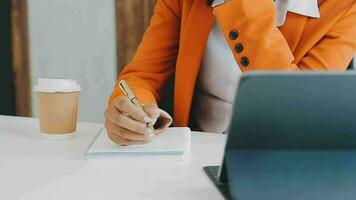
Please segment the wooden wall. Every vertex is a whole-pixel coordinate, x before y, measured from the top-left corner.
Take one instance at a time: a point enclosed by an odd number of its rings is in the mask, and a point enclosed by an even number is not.
[[[123,68],[132,58],[141,40],[143,34],[150,22],[150,19],[153,13],[153,9],[156,2],[156,0],[116,0],[116,12],[117,46],[117,53],[118,73],[120,73]]]
[[[12,37],[12,56],[13,70],[15,81],[16,110],[16,114],[19,116],[31,116],[31,97],[30,76],[29,46],[28,25],[27,4],[27,0],[11,0],[11,15]]]

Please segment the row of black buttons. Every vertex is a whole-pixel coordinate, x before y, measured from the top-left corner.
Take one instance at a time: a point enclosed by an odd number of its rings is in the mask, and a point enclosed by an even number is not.
[[[232,30],[231,32],[230,30],[229,36],[231,40],[235,40],[239,38],[240,32],[236,30]],[[237,43],[235,47],[235,51],[239,54],[243,52],[244,51],[244,47],[242,43]],[[246,66],[250,65],[248,64],[250,63],[248,58],[246,57],[242,57],[240,60],[241,65],[246,67]]]

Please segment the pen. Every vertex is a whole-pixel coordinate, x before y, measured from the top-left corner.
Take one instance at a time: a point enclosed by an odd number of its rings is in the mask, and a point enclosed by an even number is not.
[[[137,107],[144,111],[144,110],[138,99],[130,88],[126,81],[124,80],[120,80],[119,85],[121,89],[130,101],[133,104]],[[147,123],[147,126],[153,130],[154,130],[152,123]]]

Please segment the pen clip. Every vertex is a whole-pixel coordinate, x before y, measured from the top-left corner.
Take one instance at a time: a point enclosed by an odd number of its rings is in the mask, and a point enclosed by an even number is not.
[[[133,92],[130,88],[126,81],[125,80],[121,80],[119,83],[120,87],[123,92],[132,103],[135,98],[137,99],[137,98]]]
[[[119,83],[119,86],[123,92],[125,96],[128,96],[128,94],[124,86],[123,87],[123,83],[122,79]]]

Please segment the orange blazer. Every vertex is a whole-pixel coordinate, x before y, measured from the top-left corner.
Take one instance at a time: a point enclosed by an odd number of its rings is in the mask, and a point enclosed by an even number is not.
[[[321,19],[315,19],[289,12],[285,24],[281,27],[276,27],[276,10],[272,0],[232,0],[213,9],[205,0],[158,0],[151,22],[133,59],[125,68],[118,79],[126,79],[142,103],[155,103],[160,100],[163,88],[170,77],[175,76],[174,101],[174,125],[179,126],[187,126],[189,122],[189,117],[195,85],[205,47],[214,19],[218,21],[240,67],[243,72],[258,70],[345,70],[356,50],[356,0],[319,0]],[[109,100],[110,105],[118,95],[123,95],[117,84]],[[238,54],[234,47],[239,43],[243,44],[244,50]],[[231,31],[239,31],[238,38]]]

